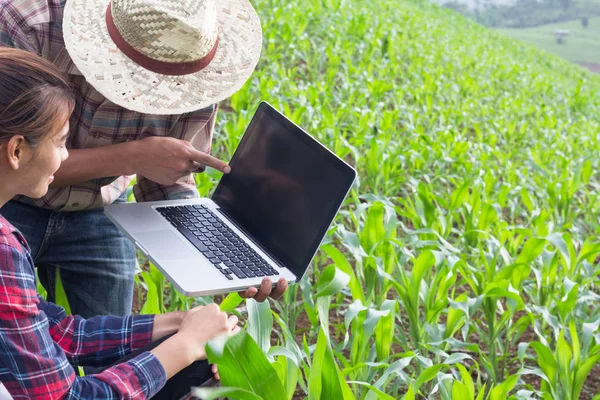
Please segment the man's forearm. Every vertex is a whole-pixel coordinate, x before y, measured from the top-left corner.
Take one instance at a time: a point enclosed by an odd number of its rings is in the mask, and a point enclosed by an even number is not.
[[[51,185],[52,188],[60,188],[89,181],[95,179],[126,175],[131,175],[135,173],[134,166],[135,163],[132,156],[135,146],[135,142],[128,142],[119,144],[102,147],[86,149],[77,149],[69,150],[69,158],[61,165],[60,169],[56,172],[54,181]]]

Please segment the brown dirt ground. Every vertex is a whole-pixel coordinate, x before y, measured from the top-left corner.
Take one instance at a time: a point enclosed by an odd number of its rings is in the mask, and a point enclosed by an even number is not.
[[[578,400],[592,400],[594,396],[600,393],[600,364],[597,364],[592,370],[589,375],[584,386],[581,394]],[[296,327],[298,331],[308,332],[311,327],[311,323],[303,311],[299,316]],[[539,390],[540,384],[540,379],[531,375],[524,376],[524,380]],[[521,341],[535,341],[537,338],[533,331],[523,334]],[[306,397],[298,387],[292,400],[302,400]],[[298,334],[296,337],[298,343],[302,343],[302,335]],[[514,352],[514,356],[516,356],[517,348],[515,347]]]
[[[585,383],[579,400],[592,400],[596,395],[600,394],[600,364],[597,364],[590,373]],[[302,344],[303,334],[307,334],[311,329],[312,325],[303,309],[299,314],[296,323],[296,327],[295,338],[297,343]],[[343,316],[330,312],[331,321],[330,332],[331,337],[338,341],[343,339],[335,329],[336,321],[338,324],[343,323]],[[137,290],[134,291],[133,314],[139,313],[140,306],[145,300],[145,291],[138,292]],[[520,341],[529,342],[538,340],[532,329],[528,329],[523,335]],[[524,377],[524,381],[536,388],[539,388],[540,382],[539,378],[530,375]],[[298,387],[292,400],[304,400],[306,396],[299,387]],[[271,340],[275,343],[277,337],[274,333]],[[397,345],[393,344],[394,350],[400,351]],[[517,350],[516,346],[513,350],[515,357]],[[298,292],[298,300],[301,300],[301,296]],[[598,65],[598,73],[600,73],[600,65]],[[142,295],[138,300],[138,293]],[[406,330],[406,326],[400,328]],[[147,268],[146,264],[143,267]]]

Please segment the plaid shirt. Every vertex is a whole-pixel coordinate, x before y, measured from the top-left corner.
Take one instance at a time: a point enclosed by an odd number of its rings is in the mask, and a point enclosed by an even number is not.
[[[150,343],[153,325],[153,315],[139,315],[123,317],[101,316],[85,320],[77,316],[67,316],[64,309],[44,300],[37,295],[34,268],[28,247],[23,236],[0,215],[0,380],[14,399],[144,399],[155,395],[166,383],[166,374],[160,362],[151,352],[145,352],[127,362],[111,367],[96,375],[77,377],[71,365],[101,366],[110,364],[127,354]]]
[[[33,52],[51,61],[67,74],[76,88],[77,104],[70,122],[71,130],[67,145],[71,149],[81,149],[101,147],[139,139],[149,136],[167,136],[190,141],[198,150],[209,152],[217,109],[216,105],[195,112],[182,115],[147,115],[127,110],[107,100],[87,82],[74,65],[65,48],[62,31],[62,17],[65,0],[0,0],[0,46],[18,48]],[[100,208],[111,203],[126,191],[133,177],[122,176],[94,180],[64,188],[52,189],[43,199],[35,200],[21,197],[19,200],[45,208],[66,211],[75,211],[93,208]],[[199,197],[191,174],[172,185],[160,185],[139,175],[134,190],[137,201],[148,201]]]

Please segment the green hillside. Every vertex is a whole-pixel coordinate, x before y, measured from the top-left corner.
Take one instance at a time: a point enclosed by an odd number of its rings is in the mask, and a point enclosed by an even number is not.
[[[586,29],[582,27],[580,20],[566,22],[539,26],[534,28],[512,29],[500,29],[499,31],[511,37],[531,43],[542,49],[558,55],[573,62],[577,62],[600,63],[600,17],[589,19],[589,25]],[[569,35],[565,40],[565,44],[558,44],[554,33],[556,29],[569,29]]]
[[[458,14],[423,1],[375,0],[254,0],[264,29],[264,49],[258,69],[240,92],[221,105],[213,153],[228,160],[260,100],[269,101],[355,167],[360,177],[301,285],[292,286],[282,302],[273,302],[274,320],[269,309],[252,303],[237,310],[245,317],[250,313],[248,331],[260,340],[262,351],[275,344],[269,361],[245,350],[240,339],[227,348],[229,365],[219,365],[224,386],[237,385],[260,395],[246,398],[290,398],[296,389],[297,399],[377,399],[486,399],[589,399],[600,390],[587,374],[600,358],[598,291],[600,216],[600,78],[560,58],[480,26]],[[205,196],[215,187],[216,175],[198,174],[198,187]],[[287,390],[287,396],[264,395],[268,389]],[[254,377],[247,382],[243,367]]]

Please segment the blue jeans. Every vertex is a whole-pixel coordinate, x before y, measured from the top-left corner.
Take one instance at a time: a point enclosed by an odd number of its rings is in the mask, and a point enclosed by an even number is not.
[[[14,201],[10,201],[0,209],[0,213],[22,233],[28,242],[42,284],[48,292],[48,300],[55,302],[55,288],[56,270],[60,268],[60,276],[72,313],[87,318],[97,315],[126,315],[131,313],[133,294],[133,280],[136,264],[136,251],[133,245],[112,223],[104,214],[103,209],[73,212],[57,212]]]

